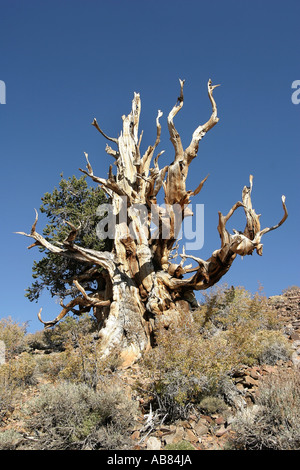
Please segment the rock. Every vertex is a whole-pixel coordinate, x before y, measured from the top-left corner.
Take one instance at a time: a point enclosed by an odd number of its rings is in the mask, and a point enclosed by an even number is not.
[[[274,372],[276,371],[274,370],[276,370],[274,366],[268,365],[264,365],[263,364],[262,369],[263,374],[270,374]]]
[[[243,383],[244,379],[244,375],[243,377],[235,378],[234,382],[236,385],[242,383]]]
[[[138,440],[140,437],[140,432],[137,430],[135,431],[131,434],[131,439],[134,440]]]
[[[220,437],[224,435],[227,431],[227,429],[223,426],[222,426],[215,432],[215,436],[218,437]]]
[[[200,420],[205,421],[210,424],[213,423],[213,418],[212,420],[211,416],[207,415],[201,415]],[[205,422],[202,423],[205,424]]]
[[[255,404],[255,400],[252,394],[248,394],[250,395],[246,396],[246,399],[245,397],[246,404],[248,407],[253,405],[254,402]]]
[[[196,423],[192,423],[191,422],[194,433],[198,436],[203,436],[203,435],[208,433],[208,427],[200,420]]]
[[[174,440],[175,433],[171,433],[173,434],[168,434],[163,437],[163,442],[164,440],[165,445],[171,444],[175,441]]]
[[[299,356],[300,350],[298,354],[298,351],[296,351],[292,354],[291,358],[293,365],[297,367],[300,367],[300,354]]]
[[[245,373],[245,368],[241,368],[239,369],[238,369],[234,371],[232,376],[235,378],[241,377],[245,377],[244,376],[246,372]]]
[[[247,387],[249,387],[256,386],[258,383],[259,382],[255,379],[254,379],[250,376],[245,376],[245,378],[244,382]]]
[[[235,385],[234,383],[230,381],[225,381],[227,382],[224,382],[223,392],[226,397],[226,402],[238,410],[243,409],[245,405],[245,401],[243,397],[244,393],[244,388],[242,383],[240,384]]]
[[[279,317],[283,320],[285,324],[289,326],[291,324],[294,330],[299,330],[300,328],[299,308],[300,304],[300,287],[294,286],[285,291],[282,295],[273,296],[269,298],[269,305],[277,311]],[[292,334],[300,334],[300,331],[293,331]]]
[[[187,429],[186,432],[185,437],[188,441],[193,443],[198,442],[198,438],[195,434],[191,429]]]
[[[190,429],[191,427],[191,423],[190,425],[189,421],[185,420],[186,421],[182,421],[181,420],[180,425],[187,429]]]
[[[244,387],[242,383],[238,383],[236,386],[237,389],[242,392],[244,391]]]
[[[290,339],[293,341],[299,341],[300,339],[300,335],[297,333],[293,332],[292,334],[291,332]]]
[[[225,419],[221,416],[215,419],[215,423],[218,425],[222,425],[225,424]]]
[[[185,436],[185,431],[183,427],[181,426],[178,426],[174,435],[173,442],[176,443],[177,443],[183,440]]]
[[[251,369],[250,372],[250,377],[256,380],[259,379],[260,375],[256,369]]]
[[[161,450],[161,441],[157,438],[153,436],[152,436],[148,438],[147,443],[147,450]]]
[[[164,434],[168,434],[172,433],[171,428],[170,430],[170,426],[166,426],[164,425],[160,427],[159,430]]]
[[[183,440],[185,437],[186,433],[185,429],[181,426],[170,425],[170,429],[168,432],[168,434],[165,434],[162,438],[164,441],[166,445],[179,442]]]

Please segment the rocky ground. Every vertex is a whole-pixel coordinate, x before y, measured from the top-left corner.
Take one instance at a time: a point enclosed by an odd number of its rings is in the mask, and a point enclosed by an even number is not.
[[[131,433],[132,450],[162,450],[167,446],[184,442],[188,446],[197,450],[220,450],[228,448],[228,443],[233,432],[232,423],[237,410],[255,406],[260,382],[265,377],[271,374],[279,374],[283,371],[300,370],[300,288],[290,289],[284,294],[271,297],[268,301],[284,321],[286,335],[290,341],[292,352],[291,358],[288,362],[278,361],[276,365],[264,365],[252,367],[245,367],[237,371],[233,377],[234,385],[233,390],[229,390],[227,398],[232,396],[232,406],[228,406],[225,411],[206,414],[195,411],[190,413],[185,420],[178,420],[171,424],[165,423],[164,416],[160,415],[149,406],[149,397],[145,397],[142,392],[135,398],[139,401],[141,413]],[[133,387],[141,378],[142,372],[136,364],[122,372],[122,379],[129,387]],[[10,418],[2,430],[13,428],[21,432],[22,423],[16,423]]]
[[[192,413],[186,420],[179,420],[172,424],[168,425],[159,423],[158,417],[152,412],[148,410],[144,415],[140,417],[140,422],[132,432],[131,438],[133,442],[133,448],[137,450],[160,450],[170,444],[178,444],[179,442],[186,441],[199,450],[220,450],[226,448],[232,432],[231,424],[233,421],[236,410],[236,406],[228,408],[225,412],[213,413],[209,415]],[[236,386],[239,391],[238,399],[239,397],[238,409],[255,406],[256,400],[256,396],[260,380],[264,377],[270,374],[275,374],[284,368],[287,369],[295,367],[291,361],[288,363],[279,363],[274,366],[265,365],[260,367],[250,367],[238,372],[234,378]]]
[[[286,334],[290,341],[293,351],[290,362],[279,361],[275,366],[265,365],[245,368],[238,371],[234,377],[234,381],[239,394],[234,395],[234,406],[222,413],[214,413],[209,415],[201,414],[191,414],[187,420],[179,420],[173,424],[167,425],[159,423],[154,413],[148,412],[140,418],[140,422],[133,431],[131,436],[134,449],[160,450],[170,444],[177,444],[185,440],[198,450],[220,450],[226,448],[232,432],[231,424],[234,418],[235,409],[255,406],[258,388],[261,380],[267,375],[280,373],[284,370],[292,370],[292,368],[300,368],[300,289],[289,290],[283,295],[274,296],[269,299],[270,303],[278,312],[284,321]],[[134,379],[138,372],[134,367],[130,371]]]

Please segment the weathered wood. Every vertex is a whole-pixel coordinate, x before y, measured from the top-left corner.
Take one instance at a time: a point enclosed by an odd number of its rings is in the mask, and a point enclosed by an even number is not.
[[[118,148],[114,149],[106,145],[106,153],[115,159],[115,166],[110,165],[107,179],[95,176],[86,152],[86,170],[79,169],[103,188],[109,196],[115,218],[113,252],[101,252],[77,246],[76,239],[79,228],[67,222],[71,228],[70,233],[61,244],[52,244],[36,231],[38,217],[37,213],[30,233],[18,232],[35,240],[29,248],[40,246],[57,255],[86,264],[87,268],[82,276],[71,279],[78,291],[78,296],[69,302],[52,322],[43,322],[39,311],[39,317],[46,327],[53,326],[69,312],[78,313],[92,309],[99,322],[103,356],[107,355],[117,347],[122,349],[122,356],[127,366],[153,345],[157,325],[171,326],[181,311],[186,312],[188,322],[188,310],[198,305],[193,291],[206,289],[218,282],[228,271],[237,255],[250,255],[255,251],[262,255],[262,236],[282,225],[288,216],[284,196],[282,200],[284,215],[279,223],[270,228],[261,229],[259,218],[252,206],[251,197],[254,176],[250,175],[250,185],[243,188],[241,201],[236,202],[225,216],[219,211],[218,231],[220,236],[221,246],[206,260],[187,254],[183,246],[180,262],[176,263],[179,248],[178,235],[182,219],[193,214],[185,209],[192,199],[200,192],[208,176],[202,179],[195,190],[186,190],[186,182],[191,162],[196,158],[200,141],[219,121],[213,91],[217,86],[208,81],[207,89],[212,108],[212,114],[206,123],[197,127],[187,148],[183,148],[181,137],[175,127],[174,119],[184,104],[183,88],[185,80],[180,80],[180,94],[167,119],[169,134],[174,150],[173,162],[160,168],[158,162],[164,151],[160,151],[154,159],[154,154],[160,143],[161,133],[160,119],[163,114],[159,109],[156,120],[156,140],[141,157],[140,150],[142,132],[139,136],[139,122],[141,110],[141,101],[139,93],[134,93],[131,111],[127,116],[122,116],[123,128],[118,138],[109,137],[102,131],[95,118],[92,124],[104,138],[113,143]],[[243,232],[234,230],[231,235],[226,228],[227,222],[239,208],[245,209],[246,225]],[[96,291],[88,292],[79,283],[90,279],[99,283]],[[161,189],[164,194],[165,208],[157,206],[157,195]],[[156,226],[156,231],[151,234],[151,223]],[[187,259],[197,263],[185,265]],[[168,237],[163,236],[168,228]],[[122,219],[123,210],[127,216]]]

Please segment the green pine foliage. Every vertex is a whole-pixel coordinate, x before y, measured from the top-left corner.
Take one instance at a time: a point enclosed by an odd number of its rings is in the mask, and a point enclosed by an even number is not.
[[[83,247],[100,251],[111,249],[108,241],[99,240],[96,233],[96,227],[101,218],[96,213],[98,206],[108,201],[107,197],[101,188],[88,186],[85,175],[79,178],[72,176],[67,179],[61,178],[58,188],[55,187],[52,193],[46,193],[42,198],[42,204],[39,211],[46,215],[48,222],[43,231],[43,236],[52,243],[63,242],[70,232],[70,228],[66,221],[78,227],[81,223],[76,240],[76,244]],[[37,301],[42,292],[46,288],[54,296],[64,297],[68,295],[76,295],[76,290],[70,285],[66,284],[68,280],[75,276],[82,274],[87,268],[87,264],[82,264],[76,261],[66,259],[53,253],[47,252],[44,247],[39,247],[40,252],[45,255],[38,261],[34,261],[33,268],[33,282],[26,292],[26,297],[31,301]],[[92,285],[84,285],[89,289]]]

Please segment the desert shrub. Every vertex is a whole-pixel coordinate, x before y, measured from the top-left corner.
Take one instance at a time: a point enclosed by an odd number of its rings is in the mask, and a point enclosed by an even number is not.
[[[300,291],[300,287],[296,285],[291,285],[293,286],[288,286],[287,288],[283,289],[282,294],[297,293]]]
[[[258,359],[259,363],[264,364],[274,365],[280,360],[284,361],[288,361],[291,356],[292,350],[287,338],[279,331],[263,330],[257,332],[253,339],[254,349],[255,353],[254,356]]]
[[[274,363],[276,358],[286,360],[290,357],[290,354],[287,342],[282,330],[283,328],[282,320],[280,320],[276,311],[270,307],[267,298],[259,292],[253,295],[242,287],[227,289],[227,286],[213,288],[208,294],[204,294],[205,300],[199,309],[195,313],[195,317],[200,325],[202,334],[207,337],[212,337],[217,334],[225,339],[233,357],[242,364],[252,365],[267,360]]]
[[[196,450],[194,446],[188,441],[182,440],[181,442],[168,444],[164,447],[164,450],[183,450],[181,451],[190,450]]]
[[[33,348],[35,347],[43,349],[48,349],[52,351],[64,351],[67,345],[72,345],[76,347],[78,337],[85,336],[95,332],[97,328],[96,320],[90,314],[84,314],[78,317],[68,316],[52,328],[44,330],[29,338],[30,343]]]
[[[2,318],[0,321],[0,340],[4,341],[5,345],[6,359],[8,360],[18,354],[25,350],[25,346],[24,339],[26,332],[27,327],[26,323],[20,324],[16,322],[10,317],[6,318]]]
[[[23,440],[23,436],[19,433],[11,429],[0,432],[0,450],[15,450],[20,442]]]
[[[261,383],[256,404],[251,410],[251,408],[238,413],[233,424],[233,428],[235,433],[232,439],[232,444],[235,449],[252,450],[300,450],[300,376],[299,371],[293,371],[278,375],[273,375],[269,376]]]
[[[34,333],[28,333],[25,338],[25,343],[26,341],[27,348],[29,351],[36,350],[45,350],[49,349],[49,344],[48,344],[46,339],[45,332],[47,330],[39,330],[41,331],[37,331]]]
[[[247,326],[239,325],[235,327],[229,327],[227,331],[223,333],[227,340],[228,346],[232,351],[235,351],[236,356],[241,364],[250,365],[262,363],[275,364],[279,359],[286,360],[290,359],[291,351],[287,339],[281,331],[265,329],[257,329],[254,327],[249,325]]]
[[[14,405],[16,400],[16,396],[17,394],[15,390],[10,387],[7,387],[4,381],[3,382],[0,377],[0,426],[4,419],[5,417],[11,413],[14,409]],[[0,375],[1,373],[1,367],[0,369]]]
[[[204,300],[196,313],[206,331],[212,330],[212,332],[216,329],[227,330],[234,327],[242,326],[252,330],[265,329],[281,329],[281,324],[277,312],[269,306],[268,300],[260,291],[253,295],[243,287],[229,288],[225,285],[221,286],[215,286],[207,292],[203,294]]]
[[[96,332],[97,328],[97,323],[95,318],[87,313],[77,317],[68,316],[53,327],[49,329],[46,329],[32,333],[26,335],[25,340],[28,349],[32,350],[36,349],[45,350],[49,352],[59,352],[64,351],[67,345],[71,345],[76,346],[78,336],[85,336]]]
[[[99,369],[97,349],[97,343],[88,337],[81,336],[77,338],[77,344],[75,349],[71,343],[65,346],[65,351],[56,356],[57,358],[53,365],[56,371],[59,365],[59,370],[56,379],[61,380],[68,380],[74,383],[85,383],[90,386],[96,387],[99,377]],[[55,378],[55,373],[53,377]]]
[[[132,401],[126,394],[123,389],[116,385],[108,384],[96,391],[84,384],[73,384],[69,382],[61,382],[57,386],[51,385],[44,386],[41,390],[40,395],[28,404],[25,412],[29,415],[28,424],[29,430],[37,432],[40,437],[37,446],[43,449],[94,449],[113,448],[118,444],[119,448],[125,448],[128,443],[128,430],[134,421],[137,410],[136,402]]]
[[[167,331],[162,328],[157,335],[158,346],[148,353],[144,359],[146,367],[153,376],[153,385],[151,391],[162,413],[167,414],[170,421],[179,418],[184,418],[193,407],[198,405],[203,396],[219,394],[220,384],[227,373],[237,362],[237,358],[228,347],[226,339],[215,335],[210,338],[204,338],[201,334],[194,321],[187,322],[183,315],[179,322]]]
[[[36,361],[27,353],[22,353],[21,355],[5,363],[0,366],[0,423],[5,416],[14,410],[15,404],[19,402],[22,391],[27,387],[36,383]]]
[[[212,414],[219,412],[223,412],[228,409],[227,405],[226,404],[222,398],[218,397],[211,396],[207,396],[202,399],[199,404],[199,408],[209,415]]]
[[[67,380],[76,383],[85,383],[91,387],[96,388],[98,382],[106,375],[108,371],[112,372],[120,365],[121,360],[117,350],[112,354],[106,358],[100,360],[100,352],[101,344],[95,335],[90,333],[84,334],[80,331],[74,332],[73,339],[69,344],[65,344],[64,351],[43,357],[40,361],[40,369],[49,380],[53,382],[63,380]]]
[[[31,349],[46,349],[47,355],[40,356],[38,360],[39,371],[51,382],[66,380],[76,383],[85,383],[90,386],[95,388],[98,382],[105,373],[106,368],[113,372],[120,364],[120,358],[116,347],[115,352],[108,357],[100,360],[100,352],[101,344],[96,328],[96,321],[89,315],[87,314],[77,318],[68,317],[50,330],[46,330],[42,332],[38,332],[28,338],[28,344]]]
[[[276,312],[268,306],[267,299],[260,293],[253,295],[241,287],[229,289],[225,286],[215,288],[205,295],[205,300],[199,308],[195,310],[188,316],[181,315],[177,322],[171,325],[167,330],[161,326],[157,333],[157,346],[146,355],[144,362],[146,367],[153,376],[153,384],[151,392],[163,414],[167,413],[171,420],[185,416],[193,406],[197,406],[204,397],[211,396],[217,397],[226,395],[223,385],[233,371],[245,364],[250,365],[264,361],[271,363],[279,359],[288,359],[290,354],[287,341],[280,329],[282,325],[278,319]]]
[[[25,387],[31,385],[35,383],[35,379],[36,363],[33,357],[29,353],[25,352],[17,357],[0,366],[0,381],[6,388]]]

